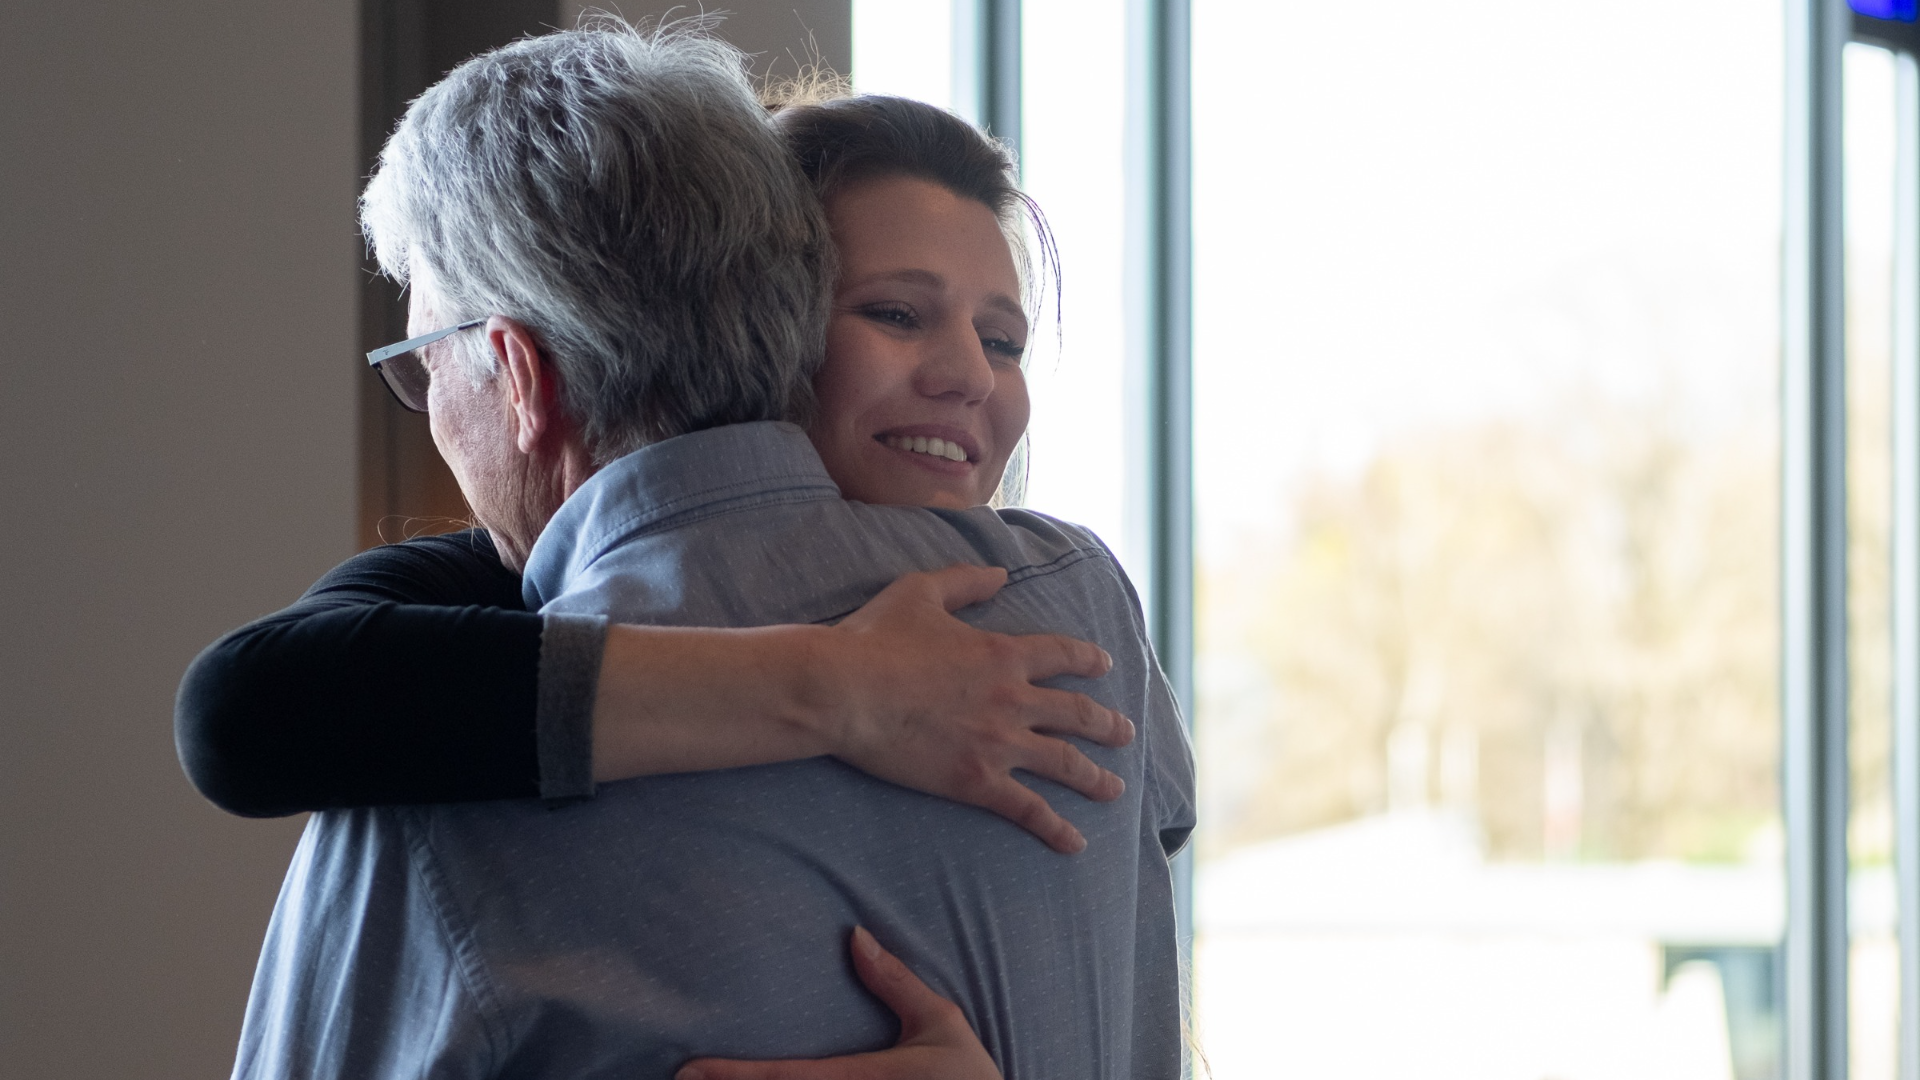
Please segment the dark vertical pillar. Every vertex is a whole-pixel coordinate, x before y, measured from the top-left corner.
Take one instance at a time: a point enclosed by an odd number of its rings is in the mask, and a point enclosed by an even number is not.
[[[1190,18],[1187,0],[1150,0],[1148,131],[1151,175],[1149,179],[1150,300],[1153,310],[1149,344],[1150,533],[1154,605],[1151,629],[1166,672],[1190,718],[1193,705],[1193,611],[1192,302],[1190,78]]]
[[[1130,159],[1141,172],[1139,196],[1128,201],[1144,219],[1131,226],[1142,247],[1136,272],[1145,277],[1130,290],[1146,308],[1134,328],[1140,337],[1145,414],[1138,417],[1144,446],[1149,630],[1162,665],[1191,730],[1195,705],[1192,391],[1191,82],[1191,6],[1189,0],[1134,0],[1130,13],[1130,78],[1140,80],[1130,124],[1139,145]],[[1179,936],[1189,951],[1193,937],[1193,857],[1190,849],[1175,861],[1173,869]]]
[[[1788,912],[1785,957],[1787,1080],[1844,1080],[1848,1065],[1847,981],[1848,759],[1847,573],[1842,175],[1842,53],[1849,34],[1848,8],[1839,0],[1792,0],[1787,4],[1782,359],[1782,798],[1787,837]]]
[[[371,173],[383,144],[411,100],[464,59],[525,35],[553,29],[559,19],[554,0],[362,0],[360,125],[363,177]],[[360,504],[358,538],[361,547],[464,526],[469,512],[457,485],[433,446],[425,417],[400,408],[370,374],[359,385]],[[406,337],[406,306],[394,283],[378,274],[378,266],[366,259],[360,289],[360,335],[365,350]]]
[[[1017,153],[1021,145],[1023,97],[1022,82],[1023,45],[1021,0],[979,0],[983,43],[979,84],[982,92],[979,114],[987,130],[1013,147]]]

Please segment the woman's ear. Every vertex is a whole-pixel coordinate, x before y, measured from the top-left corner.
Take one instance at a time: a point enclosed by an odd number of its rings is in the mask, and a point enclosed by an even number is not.
[[[488,340],[507,383],[509,416],[516,447],[522,454],[533,454],[548,434],[560,427],[558,374],[527,328],[513,319],[502,316],[492,316],[486,326]]]

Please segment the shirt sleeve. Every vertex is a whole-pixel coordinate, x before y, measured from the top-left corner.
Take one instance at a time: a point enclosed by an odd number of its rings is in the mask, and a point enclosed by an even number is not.
[[[1186,847],[1197,824],[1196,766],[1191,735],[1179,703],[1157,657],[1136,590],[1118,560],[1098,537],[1087,530],[1084,534],[1103,549],[1117,581],[1128,598],[1135,638],[1144,645],[1146,684],[1144,698],[1148,715],[1138,718],[1144,755],[1144,809],[1149,815],[1163,853],[1170,861]]]
[[[605,623],[571,617],[560,627],[523,608],[518,577],[501,565],[485,532],[473,531],[380,547],[357,555],[322,578],[296,604],[225,635],[197,658],[183,679],[176,704],[175,739],[184,770],[203,795],[226,810],[248,816],[273,816],[329,808],[592,793],[590,711]],[[543,662],[543,642],[558,639],[571,663]]]
[[[1151,673],[1150,708],[1167,719],[1152,725],[1146,749],[1146,791],[1162,850],[1170,861],[1186,846],[1196,825],[1195,765],[1191,741],[1178,704],[1166,679],[1156,664]]]

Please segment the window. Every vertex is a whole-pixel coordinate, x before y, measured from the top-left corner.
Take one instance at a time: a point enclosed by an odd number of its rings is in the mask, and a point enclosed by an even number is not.
[[[1197,733],[1204,778],[1194,947],[1198,1030],[1216,1076],[1652,1076],[1776,1076],[1780,1009],[1773,964],[1785,907],[1778,788],[1778,325],[1780,23],[1742,3],[1651,0],[1575,10],[1500,0],[1371,4],[1364,34],[1337,5],[1194,2]],[[1261,62],[1231,63],[1254,40]]]
[[[1160,651],[1196,722],[1204,813],[1192,916],[1196,1030],[1214,1076],[1920,1077],[1919,935],[1920,796],[1920,90],[1910,3],[1639,0],[1577,10],[1506,0],[1352,5],[1241,0],[1143,0],[1129,5],[947,0],[945,26],[1025,36],[1017,125],[1029,185],[1060,229],[1067,287],[1060,353],[1036,357],[1031,505],[1091,524],[1114,544],[1146,596]],[[947,86],[978,88],[993,48],[954,47],[946,36]]]

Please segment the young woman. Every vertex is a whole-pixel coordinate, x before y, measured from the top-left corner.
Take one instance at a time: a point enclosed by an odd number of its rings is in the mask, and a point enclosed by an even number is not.
[[[1009,772],[1017,767],[1062,780],[1093,799],[1116,796],[1118,779],[1096,768],[1064,769],[1052,731],[1123,746],[1132,726],[1084,698],[1030,685],[1055,674],[1100,674],[1108,664],[1097,648],[1059,638],[1007,639],[974,631],[946,614],[999,588],[994,571],[957,568],[903,578],[839,626],[707,631],[611,626],[590,702],[591,777],[601,781],[738,764],[742,742],[766,746],[763,761],[830,753],[889,780],[996,810],[1065,852],[1084,842]],[[546,782],[554,751],[539,723],[541,617],[521,610],[517,578],[501,565],[484,533],[473,532],[375,549],[337,568],[293,607],[235,632],[202,654],[183,682],[176,724],[183,763],[202,792],[236,813],[269,814],[338,806],[575,794]],[[1025,429],[1029,411],[1021,363],[1028,331],[1019,238],[1023,215],[1033,221],[1044,263],[1052,258],[1043,221],[1014,186],[1006,152],[948,113],[904,99],[864,97],[786,108],[776,120],[824,200],[841,264],[810,438],[847,499],[962,508],[990,500]],[[956,1007],[935,995],[862,931],[852,941],[856,973],[904,1022],[900,1045],[860,1060],[861,1076],[998,1076]],[[766,1064],[694,1062],[685,1077],[773,1076]],[[854,1063],[841,1058],[778,1075],[843,1075]]]
[[[1010,182],[1010,164],[1001,149],[943,111],[901,99],[864,96],[785,110],[777,120],[825,203],[841,266],[829,324],[826,362],[815,381],[820,415],[808,433],[845,497],[867,502],[965,507],[988,502],[1027,426],[1029,408],[1021,363],[1029,330],[1015,257],[1022,214],[1030,214],[1044,255],[1052,255],[1043,219]],[[826,1080],[831,1077],[906,1077],[984,1080],[1001,1075],[955,1006],[935,994],[861,929],[854,932],[854,967],[863,983],[900,1016],[903,1028],[897,1046],[876,1054],[814,1062],[691,1062],[676,1080]]]

